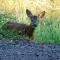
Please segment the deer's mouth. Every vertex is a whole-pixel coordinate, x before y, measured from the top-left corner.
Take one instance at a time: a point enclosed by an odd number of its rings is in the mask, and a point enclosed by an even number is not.
[[[33,29],[34,28],[38,26],[36,24],[32,24]]]

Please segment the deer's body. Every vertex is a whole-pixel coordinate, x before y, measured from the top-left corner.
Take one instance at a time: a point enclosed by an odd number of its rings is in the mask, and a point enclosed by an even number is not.
[[[26,8],[26,13],[27,15],[30,19],[31,20],[31,24],[30,25],[22,24],[12,22],[8,22],[3,26],[7,26],[5,27],[10,30],[15,31],[17,30],[18,32],[18,34],[23,35],[25,35],[29,37],[29,38],[33,38],[34,31],[38,24],[37,21],[38,23],[38,17],[37,16],[33,16],[31,12],[27,9]]]
[[[19,35],[25,35],[30,37],[28,38],[33,38],[33,33],[35,29],[36,28],[31,27],[33,26],[31,25],[22,24],[9,22],[4,26],[8,27],[6,28],[12,31],[16,31],[17,30]]]

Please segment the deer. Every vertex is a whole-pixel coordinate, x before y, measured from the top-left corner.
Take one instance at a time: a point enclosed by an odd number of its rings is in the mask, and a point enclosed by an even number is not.
[[[38,16],[32,14],[30,10],[26,9],[26,13],[28,18],[29,18],[31,22],[30,25],[18,23],[16,22],[10,22],[10,21],[3,25],[9,30],[14,31],[18,31],[19,36],[20,35],[24,35],[27,36],[32,39],[34,39],[34,31],[37,26],[39,22]],[[44,17],[45,13],[45,11],[42,11],[41,16],[41,18]]]

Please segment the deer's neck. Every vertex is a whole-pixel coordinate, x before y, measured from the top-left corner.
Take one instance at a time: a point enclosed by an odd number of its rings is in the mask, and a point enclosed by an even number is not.
[[[37,26],[38,25],[34,26],[30,24],[30,30],[31,28],[33,32]]]

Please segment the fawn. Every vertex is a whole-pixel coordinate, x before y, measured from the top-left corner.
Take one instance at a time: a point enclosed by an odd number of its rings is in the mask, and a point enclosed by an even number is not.
[[[26,13],[28,17],[29,17],[31,21],[30,25],[22,24],[17,23],[13,22],[7,22],[4,26],[8,29],[14,31],[18,31],[18,34],[21,35],[25,35],[29,37],[30,38],[34,39],[34,36],[33,36],[35,28],[36,28],[39,22],[38,17],[34,15],[32,15],[32,13],[27,9],[26,8]],[[44,10],[41,15],[41,17],[43,17],[45,13]]]

